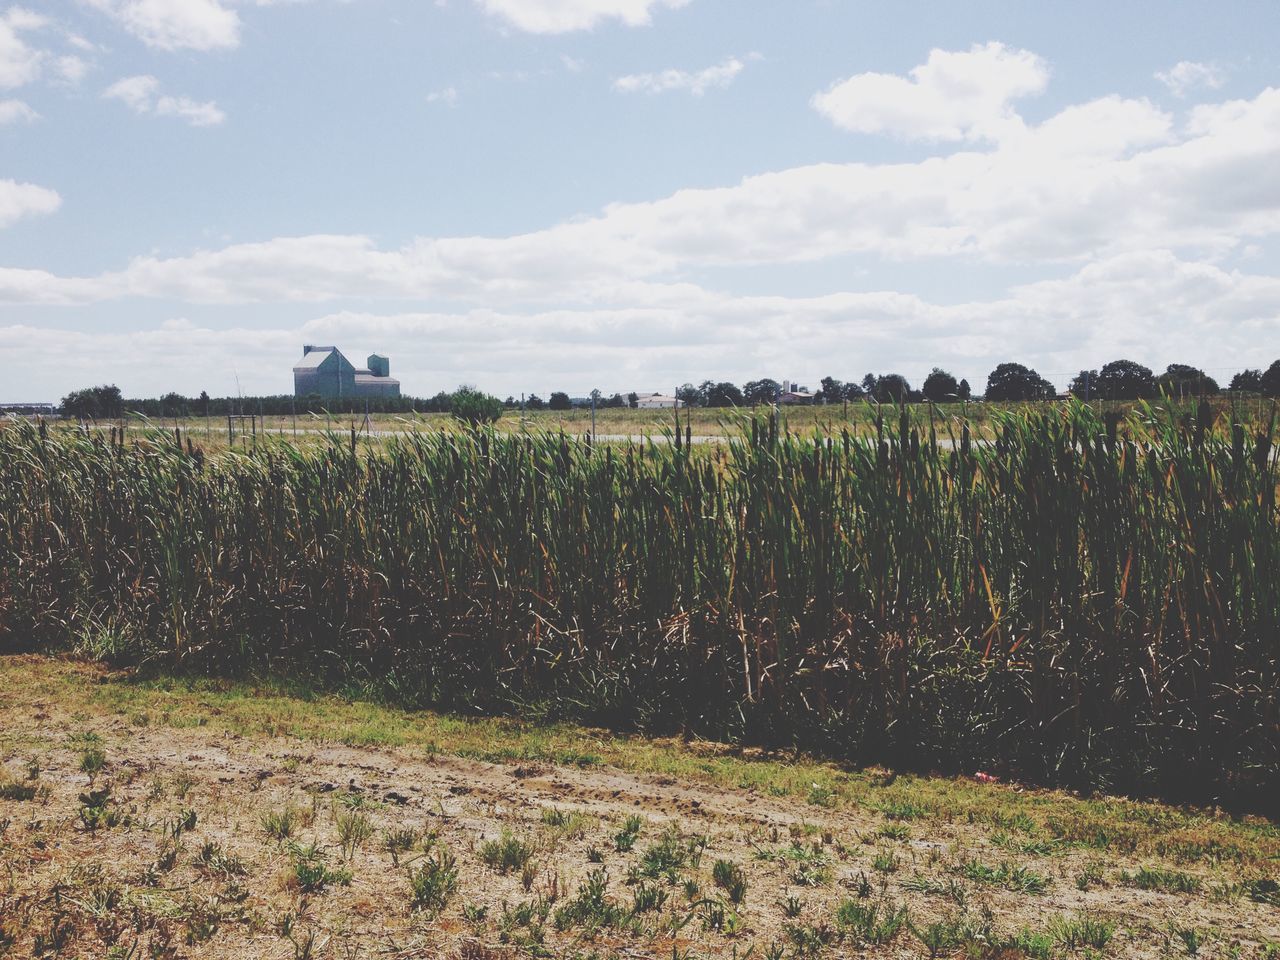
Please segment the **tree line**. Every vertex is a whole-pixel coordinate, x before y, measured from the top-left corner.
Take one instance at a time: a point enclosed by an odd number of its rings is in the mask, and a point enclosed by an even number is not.
[[[593,403],[599,408],[635,408],[640,398],[636,393],[606,395],[595,389],[587,398],[575,398],[563,391],[553,391],[545,401],[538,394],[500,400],[467,385],[429,397],[325,398],[318,394],[302,397],[290,395],[213,398],[206,391],[193,398],[173,392],[157,398],[124,398],[118,386],[104,385],[75,390],[62,399],[59,412],[68,417],[93,420],[118,418],[128,411],[156,419],[194,416],[223,417],[229,414],[288,415],[295,414],[452,413],[466,420],[494,420],[506,409],[563,411]],[[900,373],[867,374],[859,381],[843,381],[830,375],[821,379],[818,390],[808,394],[816,404],[866,400],[883,403],[990,401],[1007,402],[1055,399],[1057,388],[1034,369],[1015,362],[1000,363],[988,376],[984,392],[975,394],[968,381],[936,366],[917,389]],[[1223,392],[1217,380],[1192,365],[1171,364],[1160,374],[1132,360],[1120,359],[1093,370],[1082,370],[1069,382],[1068,393],[1082,400],[1136,400],[1167,396],[1178,398],[1212,396]],[[686,383],[675,391],[681,405],[720,408],[774,404],[782,394],[782,383],[765,377],[738,385],[731,382],[707,380],[698,385]],[[1233,375],[1226,391],[1280,397],[1280,363],[1278,359],[1265,370],[1248,368]]]

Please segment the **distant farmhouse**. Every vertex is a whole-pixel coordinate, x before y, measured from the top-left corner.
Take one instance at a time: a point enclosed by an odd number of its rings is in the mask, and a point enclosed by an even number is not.
[[[638,394],[636,404],[637,409],[660,409],[665,408],[669,409],[679,407],[680,403],[676,397],[657,393],[651,394]]]
[[[293,368],[296,397],[318,395],[324,398],[357,398],[362,399],[395,398],[400,396],[400,382],[389,375],[389,358],[376,354],[368,356],[366,368],[357,368],[334,346],[304,345],[303,356]]]

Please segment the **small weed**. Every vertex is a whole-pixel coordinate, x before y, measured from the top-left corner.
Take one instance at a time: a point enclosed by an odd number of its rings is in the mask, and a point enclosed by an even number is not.
[[[1141,889],[1169,893],[1193,894],[1199,892],[1202,884],[1199,878],[1182,872],[1160,868],[1143,867],[1135,874],[1122,873],[1121,879],[1125,884]]]
[[[265,812],[259,820],[262,828],[269,838],[281,843],[291,838],[295,833],[297,814],[293,809],[287,807],[281,810]]]
[[[786,900],[782,901],[779,905],[782,909],[785,916],[792,919],[798,918],[804,912],[804,905],[802,901],[794,895],[789,895]]]
[[[1100,950],[1106,947],[1113,937],[1115,928],[1111,922],[1086,915],[1072,918],[1064,917],[1054,917],[1047,926],[1047,931],[1053,940],[1070,951],[1086,947]]]
[[[339,845],[345,859],[350,860],[354,854],[374,833],[374,827],[367,814],[357,808],[350,808],[337,812],[335,819]]]
[[[652,911],[661,911],[667,900],[667,892],[655,884],[651,884],[641,881],[633,891],[633,898],[632,913],[636,915]]]
[[[532,859],[534,852],[532,846],[505,830],[500,838],[487,841],[481,845],[479,853],[482,860],[488,867],[505,875],[513,870],[520,870]]]
[[[415,869],[409,871],[410,893],[410,905],[413,910],[434,915],[443,910],[457,889],[459,876],[456,858],[446,850],[440,850],[432,857],[428,857]]]
[[[1026,867],[1005,862],[996,869],[975,860],[970,860],[961,865],[960,872],[968,879],[975,882],[1002,887],[1011,891],[1038,895],[1044,892],[1050,883],[1048,878]]]
[[[730,901],[736,905],[741,903],[745,896],[747,888],[747,881],[745,873],[741,867],[733,862],[721,859],[716,861],[712,870],[712,877],[715,884],[724,890]]]
[[[625,853],[633,849],[635,842],[641,831],[643,824],[641,817],[637,815],[631,815],[624,822],[622,829],[614,836],[615,848],[619,853]]]
[[[876,945],[889,943],[907,923],[908,914],[905,906],[894,907],[886,901],[878,903],[865,903],[846,899],[838,907],[836,913],[837,922],[845,933],[859,943]]]
[[[293,880],[299,890],[305,893],[322,893],[326,887],[336,885],[345,886],[350,884],[352,877],[350,870],[344,869],[330,869],[325,862],[324,855],[314,843],[304,847],[296,844],[291,846],[290,853],[293,860]]]

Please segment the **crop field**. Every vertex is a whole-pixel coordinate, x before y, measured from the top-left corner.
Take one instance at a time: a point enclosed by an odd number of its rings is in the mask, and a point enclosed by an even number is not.
[[[213,458],[159,436],[146,443],[21,426],[0,432],[0,643],[14,650],[72,650],[115,663],[226,676],[281,672],[408,706],[432,705],[819,750],[853,763],[956,772],[984,769],[1035,782],[1263,808],[1280,788],[1277,682],[1280,564],[1273,434],[1149,407],[1119,419],[1070,406],[998,415],[995,443],[974,443],[962,422],[944,447],[908,419],[879,421],[872,436],[799,437],[767,419],[713,450],[661,444],[600,447],[556,434],[513,436],[489,430],[398,435],[369,450],[340,437]]]
[[[57,658],[0,657],[0,955],[79,958],[484,958],[820,958],[831,957],[1148,958],[1197,957],[1272,960],[1280,953],[1280,828],[1265,819],[1097,796],[1086,798],[982,778],[918,777],[875,768],[854,770],[804,757],[689,739],[655,740],[566,725],[411,712],[276,686],[226,681],[152,679]]]

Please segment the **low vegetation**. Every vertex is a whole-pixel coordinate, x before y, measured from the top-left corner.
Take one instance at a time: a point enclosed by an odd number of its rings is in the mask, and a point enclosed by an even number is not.
[[[1264,819],[953,778],[923,778],[877,770],[853,772],[795,754],[773,757],[713,743],[645,740],[568,726],[453,717],[229,682],[145,680],[70,661],[0,657],[0,956],[81,958],[384,957],[736,960],[833,960],[847,956],[1068,960],[1194,956],[1271,960],[1280,952],[1280,828]],[[102,754],[92,777],[80,767],[86,743]],[[1062,824],[1079,824],[1082,840],[1053,840]]]

